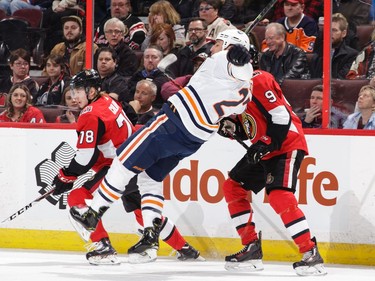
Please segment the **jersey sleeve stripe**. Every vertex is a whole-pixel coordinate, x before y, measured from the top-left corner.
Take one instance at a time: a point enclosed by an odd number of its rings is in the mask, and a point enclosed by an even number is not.
[[[208,115],[205,111],[204,106],[198,97],[198,99],[197,99],[197,95],[195,95],[195,100],[194,100],[189,91],[187,91],[185,87],[181,91],[184,93],[193,110],[194,115],[196,116],[199,122],[202,126],[207,127],[212,130],[216,129],[218,127],[215,125],[209,124],[205,119],[210,121],[208,117]],[[199,110],[200,108],[206,118],[204,118]],[[198,103],[198,105],[195,101],[196,99]],[[191,89],[191,88],[192,87],[188,88]]]

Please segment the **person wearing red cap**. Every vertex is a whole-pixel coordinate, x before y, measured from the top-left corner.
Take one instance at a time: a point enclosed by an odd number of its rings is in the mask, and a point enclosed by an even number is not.
[[[318,22],[319,17],[323,16],[323,0],[303,0],[299,1],[297,0],[294,2],[303,2],[304,6],[305,6],[304,10],[304,14],[312,18],[317,22]],[[284,11],[284,4],[285,0],[280,0],[275,4],[273,13],[271,18],[270,21],[276,21],[281,18],[285,16]]]

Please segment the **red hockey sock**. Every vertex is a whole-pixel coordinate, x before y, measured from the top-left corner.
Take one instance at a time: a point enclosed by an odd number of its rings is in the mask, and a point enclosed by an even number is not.
[[[272,190],[269,195],[269,200],[270,204],[277,214],[279,214],[285,226],[288,230],[291,236],[295,243],[298,247],[300,252],[303,253],[311,249],[315,244],[311,240],[311,236],[308,224],[303,212],[299,209],[297,200],[292,192],[284,190]]]
[[[182,236],[177,228],[171,220],[166,217],[164,217],[160,233],[160,238],[174,249],[179,250],[185,245],[186,241]]]
[[[246,245],[258,239],[257,234],[255,230],[255,225],[252,221],[252,215],[253,211],[248,197],[248,193],[240,184],[233,180],[229,178],[224,182],[223,187],[224,196],[227,203],[229,211],[232,221],[235,226],[238,233],[241,238],[242,244]]]

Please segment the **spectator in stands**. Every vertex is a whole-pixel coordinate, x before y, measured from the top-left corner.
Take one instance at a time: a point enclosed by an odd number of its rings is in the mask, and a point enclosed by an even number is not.
[[[354,112],[353,114],[349,115],[343,126],[344,129],[375,129],[375,88],[369,85],[365,85],[360,89],[359,96],[357,101],[357,105],[358,111]]]
[[[229,20],[219,16],[219,12],[222,6],[222,0],[199,0],[199,17],[203,19],[207,22],[208,28],[207,26],[208,33],[207,37],[213,40],[215,40],[218,34],[223,31],[227,29],[235,29],[236,27],[231,24]]]
[[[16,84],[11,87],[8,95],[6,108],[0,115],[0,122],[15,122],[38,123],[46,123],[42,112],[37,108],[31,105],[31,95],[29,90],[27,86],[22,84]]]
[[[124,42],[133,50],[140,50],[142,44],[145,39],[146,31],[145,25],[139,18],[131,14],[132,9],[131,5],[130,0],[111,0],[110,9],[110,13],[106,16],[97,29],[94,40],[95,43],[100,46],[107,45],[107,39],[105,35],[105,31],[104,24],[111,18],[117,18],[121,20],[124,24],[125,28],[125,32],[123,34],[124,38]]]
[[[62,115],[58,116],[57,117],[55,122],[58,123],[76,123],[77,120],[80,112],[79,106],[76,100],[72,98],[71,90],[70,86],[68,86],[64,89],[62,97],[61,104],[61,105],[65,107],[68,107],[70,109],[66,109]]]
[[[233,0],[233,1],[235,8],[235,12],[234,16],[231,20],[231,23],[235,25],[236,26],[240,26],[254,20],[257,16],[263,9],[268,3],[266,1],[246,0]]]
[[[176,39],[175,34],[171,25],[166,23],[161,23],[155,25],[151,33],[150,40],[150,45],[156,45],[160,47],[163,53],[163,57],[171,53],[176,54],[177,54],[179,48],[175,47]]]
[[[44,43],[44,52],[48,55],[51,51],[54,46],[59,43],[63,41],[63,31],[61,27],[61,18],[69,16],[77,16],[82,19],[85,14],[85,4],[78,0],[79,6],[76,0],[70,0],[68,1],[50,1],[54,3],[43,11],[43,26],[46,30],[46,38],[49,38]],[[70,2],[69,6],[67,2]],[[84,29],[81,30],[84,32]]]
[[[322,116],[323,94],[323,85],[316,85],[312,90],[309,102],[310,106],[308,109],[305,109],[305,115],[301,119],[303,128],[322,128]],[[342,128],[344,122],[347,118],[348,114],[344,112],[342,108],[332,102],[334,101],[335,95],[333,88],[331,88],[331,109],[330,128]]]
[[[108,43],[107,47],[108,46],[115,50],[117,54],[117,74],[124,76],[130,76],[134,74],[138,67],[138,60],[136,55],[134,51],[125,43],[123,34],[126,32],[126,28],[123,22],[115,17],[110,19],[106,22],[104,26],[105,34],[106,39]],[[95,63],[97,59],[97,55],[95,55]]]
[[[371,37],[371,41],[357,56],[355,60],[354,60],[348,73],[346,76],[347,79],[371,79],[375,77],[375,30],[374,30]]]
[[[70,77],[66,69],[66,65],[62,56],[52,54],[48,57],[46,62],[45,71],[48,77],[48,80],[40,86],[39,90],[35,98],[35,105],[56,105],[61,103],[62,96],[64,89],[68,84]]]
[[[11,1],[7,1],[10,2],[9,5],[10,13],[12,14],[16,11],[22,9],[37,9],[39,10],[43,7],[39,6],[45,2],[49,2],[47,1],[41,0],[28,1],[22,0],[13,0]],[[48,1],[50,2],[52,2],[53,1]]]
[[[351,67],[353,62],[358,54],[358,51],[348,46],[345,41],[345,38],[347,34],[348,27],[348,23],[345,17],[341,13],[337,13],[332,15],[332,22],[331,29],[332,37],[331,42],[332,46],[331,69],[331,74],[332,78],[345,79]],[[314,54],[311,61],[310,69],[311,77],[314,78],[322,78],[323,74],[322,67],[323,69],[323,59],[322,54]]]
[[[155,25],[162,23],[166,23],[171,25],[175,33],[176,41],[176,47],[181,47],[185,46],[185,28],[180,23],[180,16],[174,8],[170,2],[164,0],[160,0],[151,5],[149,11],[148,20],[149,24],[149,28],[147,33],[146,38],[142,45],[142,50],[145,50],[150,43],[151,35]]]
[[[346,18],[348,22],[352,23],[355,26],[369,24],[369,18],[371,5],[368,1],[360,0],[334,0],[332,4],[332,13],[340,13]]]
[[[11,14],[10,9],[10,4],[11,0],[0,0],[0,10],[2,10],[8,15],[10,15]]]
[[[158,64],[163,57],[163,54],[159,46],[151,45],[144,51],[143,60],[144,67],[133,75],[130,79],[128,83],[129,89],[129,93],[134,97],[136,85],[138,81],[145,79],[149,80],[153,82],[157,85],[157,93],[156,98],[153,104],[155,108],[160,109],[164,101],[163,100],[160,93],[162,85],[166,82],[169,81],[165,74],[160,71],[157,67]]]
[[[134,100],[129,103],[134,109],[137,114],[138,118],[137,123],[138,125],[144,124],[156,114],[155,110],[153,107],[153,103],[156,97],[157,91],[157,86],[151,81],[145,79],[137,82],[134,96]]]
[[[275,78],[277,82],[281,85],[284,79],[297,79],[304,78],[307,74],[307,60],[305,52],[301,49],[287,42],[286,41],[286,31],[283,25],[279,23],[271,23],[266,27],[265,36],[265,40],[268,47],[268,50],[263,53],[259,62],[259,68],[271,73]]]
[[[323,16],[323,8],[324,0],[304,0],[304,14],[312,18],[318,23],[319,17]],[[271,12],[269,17],[271,22],[275,22],[281,18],[285,16],[284,11],[284,4],[285,0],[278,0],[274,6],[274,8],[272,14]]]
[[[178,51],[177,56],[177,61],[171,65],[169,69],[172,73],[174,77],[182,76],[194,73],[194,64],[193,60],[197,55],[201,53],[210,54],[210,50],[214,43],[215,42],[207,38],[207,24],[204,19],[198,18],[192,18],[188,26],[188,41],[186,46]]]
[[[127,87],[127,83],[125,77],[119,74],[116,68],[118,56],[115,50],[109,47],[103,47],[98,50],[97,55],[97,69],[101,79],[101,90],[109,94],[113,98],[120,101],[124,101],[128,102],[133,100],[133,96],[130,96]]]
[[[30,63],[31,59],[30,55],[26,50],[22,49],[18,49],[11,52],[9,59],[9,65],[12,72],[11,76],[7,76],[0,80],[0,93],[8,93],[13,85],[18,84],[22,84],[26,86],[33,97],[36,97],[39,87],[36,81],[29,77]]]
[[[82,35],[82,21],[80,17],[76,16],[68,16],[61,19],[63,24],[64,42],[58,44],[52,49],[51,54],[59,55],[64,57],[64,61],[69,66],[69,70],[71,77],[84,69],[85,69],[86,43],[85,39]],[[98,48],[96,44],[93,44],[93,53],[95,53]]]
[[[286,36],[286,41],[300,48],[309,53],[313,52],[314,46],[315,41],[318,35],[318,26],[314,19],[304,14],[304,0],[284,0],[284,11],[285,17],[280,18],[277,22],[283,25],[287,31]]]

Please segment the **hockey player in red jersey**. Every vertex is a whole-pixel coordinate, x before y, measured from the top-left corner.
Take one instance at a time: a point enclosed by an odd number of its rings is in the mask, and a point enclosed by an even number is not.
[[[248,197],[249,190],[257,193],[265,187],[271,207],[279,214],[284,224],[303,256],[302,260],[292,264],[298,275],[321,275],[326,274],[323,264],[323,260],[319,253],[315,238],[311,238],[309,227],[303,212],[299,209],[297,201],[294,195],[297,179],[297,175],[304,156],[308,154],[308,150],[301,123],[286,100],[277,82],[270,73],[259,71],[254,71],[252,101],[248,103],[245,112],[232,119],[222,119],[219,134],[229,137],[239,137],[250,140],[252,144],[245,155],[234,167],[229,173],[229,178],[223,183],[223,191],[232,220],[244,246],[242,250],[225,258],[226,263],[225,267],[229,270],[243,269],[252,270],[263,270],[262,262],[261,233],[257,234],[252,217],[253,212]]]
[[[54,195],[58,195],[72,189],[74,182],[78,176],[87,172],[91,169],[95,172],[94,176],[81,187],[70,192],[68,196],[68,203],[70,207],[77,206],[85,206],[88,200],[92,199],[94,191],[98,188],[100,182],[105,175],[116,153],[116,148],[133,133],[134,127],[123,111],[119,103],[103,93],[99,93],[101,81],[98,73],[94,70],[87,70],[79,73],[71,79],[72,96],[77,102],[82,111],[77,122],[77,131],[78,137],[76,154],[69,166],[60,170],[54,181],[55,188]],[[118,264],[117,253],[111,244],[107,233],[100,221],[96,230],[91,233],[87,231],[71,219],[73,225],[81,236],[86,242],[90,238],[93,243],[88,248],[87,259],[92,264]],[[196,259],[200,256],[199,252],[186,242],[170,219],[163,217],[160,232],[164,241],[177,251],[178,260]],[[128,192],[127,205],[132,207],[138,221],[142,226],[142,218],[140,210],[140,197],[135,180],[128,185],[132,186]],[[134,263],[147,262],[157,259],[155,257],[143,256],[135,258]]]
[[[105,175],[116,153],[116,148],[133,133],[134,127],[122,109],[121,105],[106,94],[99,93],[101,81],[99,74],[94,70],[86,70],[79,73],[72,78],[70,86],[71,86],[72,98],[76,100],[79,106],[82,110],[78,119],[76,129],[78,136],[77,145],[76,143],[77,151],[75,156],[67,167],[62,168],[54,180],[55,190],[53,195],[58,195],[72,189],[75,180],[81,175],[92,169],[96,175],[82,186],[71,191],[68,196],[68,203],[69,207],[86,205],[86,201],[93,198],[93,193],[97,188],[101,178]],[[97,230],[90,234],[76,224],[72,221],[73,224],[82,237],[86,241],[90,238],[93,243],[88,249],[86,256],[89,262],[93,264],[115,264],[119,263],[115,249],[111,245],[108,235],[100,220]]]

